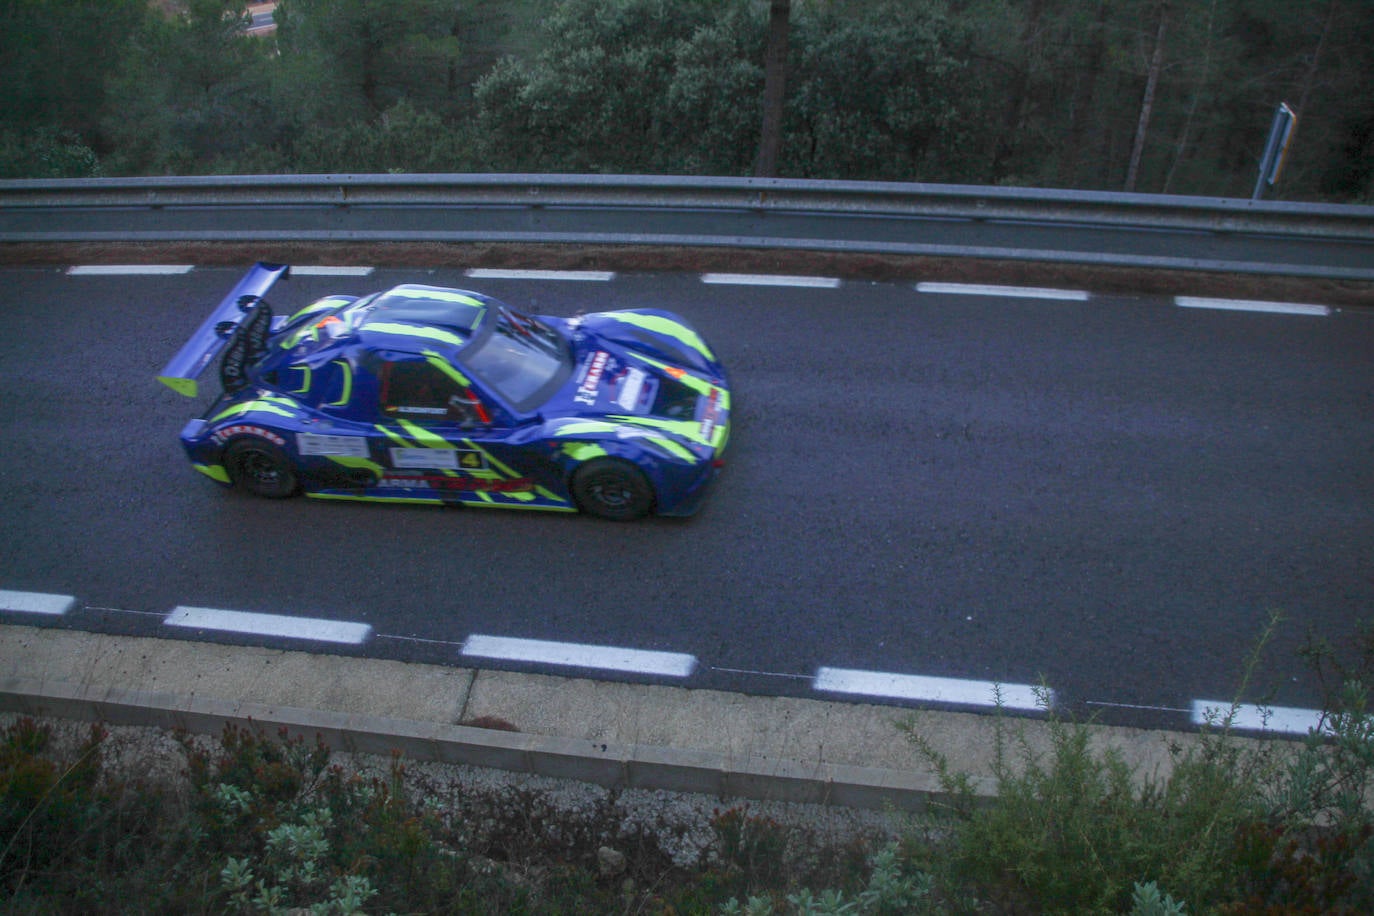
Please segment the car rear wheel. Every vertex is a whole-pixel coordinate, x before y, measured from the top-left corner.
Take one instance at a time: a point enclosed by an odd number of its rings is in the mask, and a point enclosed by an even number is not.
[[[232,441],[225,450],[224,463],[227,471],[234,484],[257,496],[268,498],[285,498],[293,495],[297,491],[298,480],[289,460],[280,448],[264,440],[255,438],[243,438]]]
[[[650,512],[654,503],[654,491],[641,470],[628,462],[612,458],[597,458],[580,466],[572,478],[572,493],[579,508],[590,514],[613,520],[631,520],[641,518]]]

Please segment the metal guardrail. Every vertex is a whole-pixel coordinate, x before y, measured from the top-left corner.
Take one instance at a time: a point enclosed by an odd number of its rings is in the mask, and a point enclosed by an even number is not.
[[[693,177],[501,174],[389,175],[309,175],[0,181],[0,242],[113,241],[491,241],[540,243],[689,245],[804,249],[956,257],[979,257],[1374,280],[1374,207],[1173,196],[924,184]]]
[[[114,179],[0,180],[0,208],[20,207],[123,206],[444,205],[647,207],[875,214],[978,219],[1071,220],[1097,224],[1350,237],[1374,241],[1374,207],[1274,202],[1235,199],[953,185],[660,176],[509,174],[201,176]]]

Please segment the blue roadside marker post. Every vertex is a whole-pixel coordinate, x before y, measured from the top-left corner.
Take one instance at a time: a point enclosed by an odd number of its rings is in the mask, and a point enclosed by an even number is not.
[[[1267,189],[1274,186],[1286,157],[1290,138],[1298,117],[1286,103],[1281,103],[1276,111],[1260,164],[1258,177],[1252,196],[1252,200],[1262,200]]]

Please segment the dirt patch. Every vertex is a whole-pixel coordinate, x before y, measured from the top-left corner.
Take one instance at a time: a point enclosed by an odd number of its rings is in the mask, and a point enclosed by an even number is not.
[[[1374,307],[1374,283],[1307,278],[999,260],[946,258],[798,250],[629,246],[539,245],[532,244],[339,242],[335,243],[89,243],[44,244],[16,243],[0,245],[0,264],[13,265],[128,263],[194,263],[198,265],[245,265],[258,260],[305,265],[365,265],[391,267],[493,268],[613,270],[627,272],[723,272],[793,274],[882,282],[933,281],[1083,289],[1102,294],[1163,296],[1183,295],[1314,303],[1352,307]]]

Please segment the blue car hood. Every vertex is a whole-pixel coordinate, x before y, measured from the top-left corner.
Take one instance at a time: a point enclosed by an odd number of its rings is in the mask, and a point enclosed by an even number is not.
[[[731,399],[725,374],[706,342],[683,320],[666,312],[639,310],[591,314],[563,323],[572,345],[574,369],[567,383],[551,398],[542,411],[546,417],[598,418],[611,422],[651,428],[693,445],[718,451],[724,447]]]

